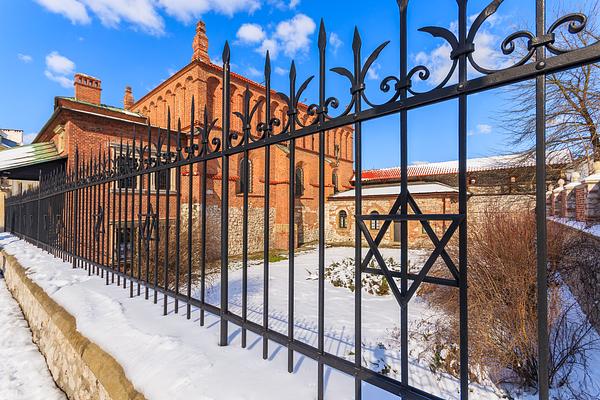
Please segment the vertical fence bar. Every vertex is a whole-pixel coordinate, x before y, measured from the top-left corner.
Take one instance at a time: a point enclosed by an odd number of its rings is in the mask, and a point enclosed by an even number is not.
[[[469,396],[468,332],[467,276],[467,217],[467,115],[468,107],[466,94],[460,94],[458,101],[459,112],[458,131],[458,161],[459,213],[462,217],[459,227],[459,310],[460,350],[460,400],[467,400]],[[459,13],[458,18],[459,42],[465,49],[467,36],[467,0],[459,0],[458,5]],[[467,77],[467,52],[459,56],[458,67],[458,74],[459,88],[464,87]]]
[[[164,290],[163,303],[163,315],[167,315],[168,295],[167,295],[169,288],[169,270],[168,266],[169,260],[170,214],[170,205],[171,167],[172,158],[171,149],[171,124],[170,107],[167,113],[167,150],[165,159],[166,169],[163,170],[166,171],[165,212],[165,231],[163,252],[164,250],[163,259],[163,277],[164,281],[163,286]]]
[[[140,296],[141,292],[142,270],[142,238],[143,234],[142,215],[142,208],[144,185],[144,179],[147,177],[144,168],[144,150],[143,135],[140,135],[140,141],[138,157],[138,162],[137,179],[139,179],[138,200],[138,209],[137,250],[137,276],[138,280],[137,285],[137,296]],[[145,288],[147,288],[148,281],[147,276],[144,280]],[[149,191],[148,187],[147,191]]]
[[[123,288],[127,288],[127,276],[131,269],[131,266],[129,262],[130,244],[130,239],[131,233],[129,230],[129,187],[133,192],[133,178],[131,177],[132,167],[131,161],[132,163],[131,149],[129,139],[127,139],[125,154],[123,175],[128,176],[123,180],[125,189],[124,194],[124,210],[123,231],[121,241],[124,248],[123,279]],[[130,288],[131,286],[131,280],[130,282]],[[129,295],[132,295],[131,291]]]
[[[91,224],[94,212],[92,211],[91,204],[91,188],[90,184],[91,170],[91,159],[88,158],[88,160],[85,165],[84,196],[85,208],[85,212],[84,216],[85,220],[85,230],[84,251],[82,255],[84,264],[89,276],[91,276],[91,264],[89,263],[92,247],[90,244],[92,243],[92,233]]]
[[[229,223],[228,218],[229,214],[228,210],[229,204],[229,157],[227,153],[229,146],[230,120],[230,51],[228,42],[226,42],[223,54],[223,70],[222,83],[223,87],[222,106],[222,146],[221,150],[222,154],[222,184],[221,219],[221,276],[220,311],[221,315],[220,324],[220,337],[219,346],[225,346],[228,344],[228,321],[224,318],[228,311],[228,233]]]
[[[355,371],[355,400],[362,400],[362,381],[359,375],[362,365],[362,308],[361,304],[362,300],[362,274],[360,266],[362,262],[362,235],[359,226],[358,219],[362,212],[362,123],[359,121],[354,124],[355,136],[355,235],[355,353],[354,357]],[[354,57],[354,74],[356,80],[360,79],[361,69],[361,39],[357,28],[355,28],[353,43]],[[360,88],[353,88],[353,94],[355,97],[355,113],[360,113],[362,110],[362,101]],[[324,136],[320,141],[320,149],[324,148]]]
[[[153,265],[154,269],[153,274],[153,287],[154,291],[153,296],[153,301],[156,305],[158,301],[158,279],[159,259],[158,255],[159,251],[160,233],[160,194],[159,196],[160,187],[158,186],[160,173],[157,168],[159,168],[161,163],[163,141],[161,135],[161,130],[159,127],[157,135],[157,144],[155,160],[154,184],[155,192],[156,209],[157,229],[156,239],[154,245],[154,261]]]
[[[134,265],[135,243],[134,239],[135,233],[134,229],[135,217],[135,193],[138,188],[138,182],[136,154],[136,135],[135,126],[134,124],[133,133],[133,140],[131,148],[131,157],[128,161],[131,166],[130,177],[132,173],[133,175],[131,178],[131,203],[129,227],[129,237],[128,235],[130,250],[130,261],[129,265],[130,279],[130,287],[129,285],[130,298],[132,298],[134,294]]]
[[[319,200],[318,219],[318,268],[319,272],[318,281],[318,350],[321,357],[324,353],[325,317],[324,315],[325,311],[325,151],[326,133],[322,128],[319,132],[319,192],[318,196]],[[318,44],[319,50],[319,105],[318,122],[320,126],[325,122],[326,92],[326,50],[327,38],[323,19],[321,20],[320,27]],[[318,359],[318,400],[324,399],[324,366],[322,360]]]
[[[79,211],[78,212],[79,202],[79,197],[77,187],[79,180],[79,152],[77,147],[75,150],[74,175],[73,193],[74,199],[74,209],[72,227],[72,236],[73,234],[72,245],[73,245],[72,250],[73,258],[72,256],[73,268],[76,268],[77,262],[76,256],[78,251],[78,238],[76,232],[76,227],[80,225],[76,221]]]
[[[151,233],[154,226],[154,215],[151,215],[151,184],[152,174],[148,171],[152,166],[152,147],[151,126],[148,120],[147,129],[147,143],[146,143],[148,154],[146,162],[146,171],[145,175],[147,180],[146,201],[146,214],[145,219],[148,225],[146,229],[148,230],[145,234],[145,250],[146,254],[145,261],[145,299],[148,300],[149,298],[150,274],[149,276],[150,260],[150,247]],[[154,267],[156,270],[156,265]]]
[[[264,195],[263,226],[263,257],[264,261],[263,278],[263,316],[262,321],[263,327],[262,356],[265,361],[268,357],[268,337],[267,333],[269,325],[269,271],[270,221],[270,147],[268,144],[265,148]],[[271,69],[270,54],[267,50],[265,63],[266,99],[265,113],[266,123],[265,139],[270,137],[274,119],[271,118]]]
[[[190,131],[188,158],[190,162],[188,166],[189,175],[188,184],[188,218],[187,222],[188,226],[187,233],[187,246],[188,250],[187,269],[186,298],[187,296],[186,316],[188,320],[191,318],[191,303],[190,305],[192,288],[193,240],[193,189],[194,169],[195,163],[191,162],[193,160],[195,153],[195,140],[194,136],[195,122],[195,104],[194,97],[192,97],[191,106]]]
[[[242,176],[238,177],[242,180],[241,184],[243,189],[243,210],[242,243],[242,319],[244,323],[247,321],[247,306],[248,290],[247,286],[248,274],[248,210],[249,202],[248,193],[250,189],[249,186],[249,153],[247,149],[243,153]],[[245,327],[242,327],[242,333],[241,344],[242,348],[246,348],[247,334]],[[246,134],[245,143],[247,143],[250,139],[250,133],[249,130]]]
[[[548,311],[547,288],[548,283],[547,274],[547,247],[546,202],[546,139],[545,131],[546,127],[546,74],[541,74],[536,79],[536,117],[535,121],[536,135],[536,220],[537,266],[537,313],[538,359],[538,387],[540,400],[549,400],[549,365]],[[546,7],[545,0],[536,0],[536,37],[543,37],[546,31]],[[535,55],[535,59],[538,68],[543,68],[545,64],[546,51],[544,46],[537,46]]]
[[[42,173],[41,168],[38,173],[38,181],[39,183],[37,193],[38,193],[37,202],[37,223],[36,236],[37,246],[40,247],[40,231],[41,219],[40,221],[41,215],[41,193],[43,188]]]
[[[294,355],[291,347],[294,337],[294,294],[295,242],[295,194],[296,145],[295,139],[293,139],[296,129],[296,71],[295,62],[292,60],[289,77],[290,81],[290,103],[288,111],[289,129],[289,135],[292,137],[289,142],[289,177],[288,206],[289,210],[288,219],[288,257],[289,261],[288,278],[288,373],[293,372],[293,363]]]
[[[205,302],[206,280],[206,234],[207,198],[207,166],[208,168],[206,157],[209,151],[208,125],[209,121],[208,110],[206,106],[204,108],[204,125],[202,133],[202,150],[204,157],[202,164],[201,191],[201,258],[200,262],[201,276],[201,303],[202,307],[200,311],[200,325],[204,327],[205,312],[204,308]]]
[[[400,141],[401,175],[401,208],[400,212],[402,216],[408,215],[408,112],[404,109],[400,114]],[[408,385],[409,381],[408,368],[408,302],[401,303],[400,323],[401,331],[400,333],[401,381],[403,385]],[[407,42],[407,0],[399,4],[400,10],[400,82],[407,82],[408,45]],[[408,289],[408,249],[409,245],[408,232],[408,221],[403,219],[400,223],[401,233],[401,295],[405,297]],[[407,91],[402,89],[401,96],[401,100],[406,100],[407,96]]]
[[[94,159],[93,176],[94,174],[93,181],[94,183],[92,189],[93,195],[92,206],[96,213],[96,216],[93,220],[93,248],[92,255],[93,253],[92,261],[97,264],[99,260],[99,251],[100,229],[101,225],[100,219],[102,216],[99,208],[103,206],[98,203],[99,198],[97,197],[98,185],[97,181],[98,175],[98,159]],[[93,269],[95,274],[99,274],[99,268],[97,268],[96,264],[93,264]]]
[[[181,216],[181,169],[180,162],[182,159],[181,134],[181,122],[178,118],[177,134],[176,163],[177,161],[176,172],[176,222],[175,243],[176,247],[175,252],[175,261],[176,265],[175,278],[175,313],[178,313],[179,309],[179,302],[178,297],[180,293],[180,246]]]
[[[102,153],[102,168],[101,175],[103,183],[102,184],[102,203],[106,210],[103,217],[102,241],[101,250],[102,251],[101,262],[103,266],[108,266],[107,253],[108,246],[107,239],[107,234],[108,230],[107,227],[109,219],[110,213],[110,196],[107,202],[107,185],[106,180],[107,174],[106,153],[105,149]],[[101,274],[101,278],[106,278],[106,282],[108,285],[108,272],[103,267],[100,272]]]
[[[117,257],[116,244],[116,198],[117,180],[113,177],[118,174],[117,167],[117,163],[118,159],[116,155],[113,154],[113,149],[111,146],[109,149],[109,164],[111,171],[111,180],[108,187],[112,187],[112,219],[111,230],[112,234],[110,240],[111,241],[110,246],[112,255],[111,260],[111,283],[115,283],[115,269],[116,267],[115,262]],[[108,283],[108,275],[107,277],[107,285]]]
[[[119,150],[119,156],[114,158],[117,162],[117,166],[118,170],[117,175],[119,177],[118,181],[118,223],[116,239],[117,253],[117,285],[120,286],[121,278],[120,271],[121,273],[121,246],[123,239],[123,234],[121,225],[122,217],[122,188],[124,185],[124,180],[122,179],[123,171],[123,140],[122,135],[120,139]]]

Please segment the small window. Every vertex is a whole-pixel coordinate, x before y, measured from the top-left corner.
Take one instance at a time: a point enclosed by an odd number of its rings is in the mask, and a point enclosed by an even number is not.
[[[304,194],[304,177],[303,170],[300,166],[296,168],[295,177],[295,196],[298,197],[302,197]]]
[[[117,233],[118,246],[119,250],[119,258],[120,262],[127,262],[128,258],[131,258],[132,254],[131,241],[131,232],[130,228],[121,228]]]
[[[154,174],[154,186],[155,190],[164,191],[166,191],[169,185],[168,186],[169,174],[169,170],[160,170]]]
[[[337,172],[333,172],[332,177],[332,183],[334,191],[334,193],[338,193],[339,191],[338,175]]]
[[[338,224],[340,229],[341,228],[343,229],[347,228],[347,212],[343,210],[339,212]]]
[[[118,173],[121,175],[126,175],[135,171],[136,167],[136,160],[132,157],[127,157],[122,155],[117,159],[118,169]],[[136,177],[128,177],[119,180],[119,188],[126,189],[136,189]]]
[[[236,190],[237,194],[250,193],[252,192],[252,163],[249,159],[246,166],[246,158],[241,158],[239,162],[238,168],[239,174],[239,179],[236,186]],[[245,170],[247,166],[247,171]]]
[[[371,230],[375,230],[379,229],[380,225],[380,221],[378,220],[372,219],[374,220],[370,220],[370,228]],[[369,214],[372,216],[378,216],[380,215],[377,211],[373,211]]]

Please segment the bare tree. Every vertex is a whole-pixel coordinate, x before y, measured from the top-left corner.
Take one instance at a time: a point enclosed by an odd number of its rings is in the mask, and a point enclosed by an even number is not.
[[[600,137],[598,133],[598,123],[600,115],[600,64],[589,64],[571,70],[550,75],[547,78],[547,147],[549,151],[568,150],[574,159],[585,160],[591,168],[594,161],[600,161]],[[535,82],[528,81],[508,87],[507,93],[511,104],[501,113],[501,120],[509,134],[512,145],[527,145],[532,151],[535,144]],[[555,16],[561,16],[576,11],[585,14],[588,18],[585,28],[578,33],[569,33],[567,23],[556,32],[556,47],[571,50],[591,45],[600,40],[600,27],[598,23],[598,17],[600,10],[600,0],[583,0],[578,10],[568,9],[561,3],[555,9]]]

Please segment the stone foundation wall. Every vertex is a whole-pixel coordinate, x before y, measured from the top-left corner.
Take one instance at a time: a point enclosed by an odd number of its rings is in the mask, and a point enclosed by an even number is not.
[[[70,400],[143,400],[144,396],[136,390],[126,376],[122,368],[113,357],[83,336],[77,331],[75,319],[54,301],[37,285],[27,277],[25,270],[14,257],[2,251],[2,262],[6,283],[11,293],[20,306],[33,334],[33,339],[46,359],[50,371],[59,388],[63,390]]]

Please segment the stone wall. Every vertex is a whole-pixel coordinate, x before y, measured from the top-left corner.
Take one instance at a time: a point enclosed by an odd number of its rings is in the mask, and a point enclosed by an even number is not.
[[[144,396],[136,390],[126,376],[122,368],[113,357],[78,332],[75,319],[54,301],[37,285],[27,277],[25,269],[11,256],[2,251],[2,261],[6,284],[13,296],[20,306],[33,334],[33,339],[46,359],[48,366],[53,378],[70,400],[143,400]]]

